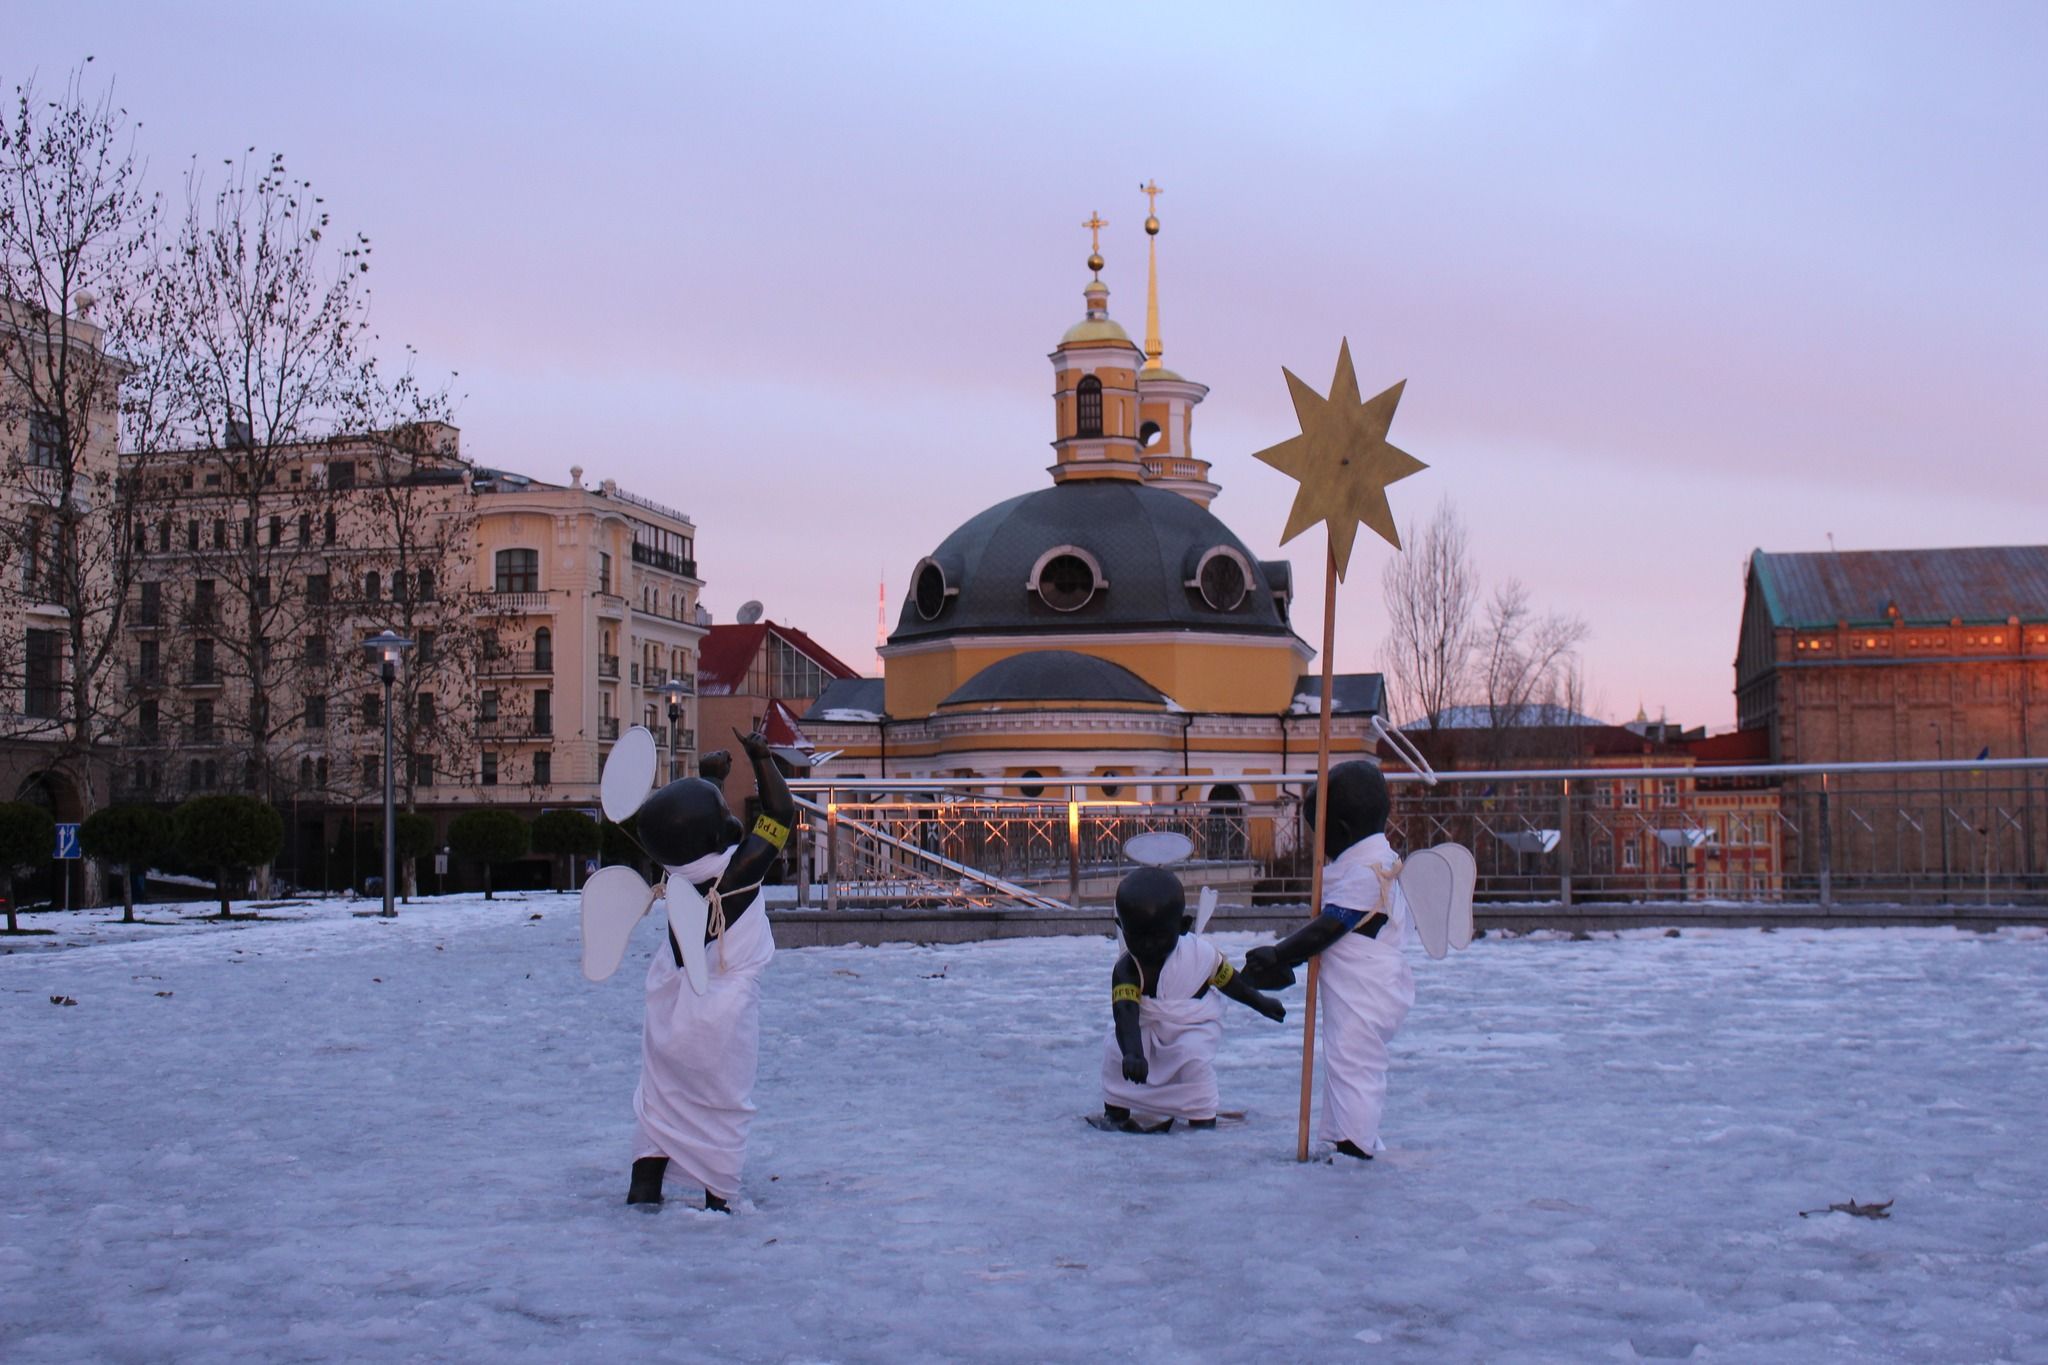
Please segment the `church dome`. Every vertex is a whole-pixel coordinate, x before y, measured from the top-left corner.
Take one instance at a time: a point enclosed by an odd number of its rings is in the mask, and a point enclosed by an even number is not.
[[[1132,672],[1111,661],[1066,650],[1040,650],[1013,655],[981,670],[940,702],[941,707],[961,705],[993,705],[1006,702],[1076,702],[1127,703],[1157,707],[1164,705],[1163,695]]]
[[[1215,515],[1186,496],[1131,480],[1093,479],[1061,483],[1000,502],[961,525],[917,566],[891,644],[979,634],[1096,633],[1162,630],[1283,637],[1292,635],[1285,613],[1291,580],[1283,563],[1261,563]]]

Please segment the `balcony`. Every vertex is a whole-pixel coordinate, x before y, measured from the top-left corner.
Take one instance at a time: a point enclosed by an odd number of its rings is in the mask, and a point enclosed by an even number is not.
[[[601,741],[614,741],[618,738],[620,727],[618,718],[614,716],[599,717],[598,726],[598,736]]]
[[[186,685],[192,687],[220,687],[224,680],[223,675],[217,667],[208,667],[194,666],[185,673],[183,680]]]
[[[552,734],[552,719],[548,714],[530,718],[502,717],[477,721],[477,733],[482,738],[505,741],[551,738]]]
[[[161,688],[165,683],[163,671],[160,667],[143,667],[133,664],[124,665],[124,671],[127,687],[131,690],[140,690]]]
[[[554,672],[552,651],[539,652],[525,651],[503,651],[481,660],[478,670],[482,676],[550,675]]]
[[[221,727],[217,724],[188,723],[179,728],[180,738],[184,744],[197,746],[218,746],[222,741]]]
[[[483,594],[476,613],[482,615],[505,615],[551,611],[551,594],[546,591],[497,591]]]
[[[600,678],[607,678],[616,680],[619,676],[620,658],[615,655],[600,655],[598,659],[598,674]]]
[[[695,561],[670,552],[647,547],[635,542],[632,547],[631,556],[634,562],[694,579],[697,575],[697,566]]]

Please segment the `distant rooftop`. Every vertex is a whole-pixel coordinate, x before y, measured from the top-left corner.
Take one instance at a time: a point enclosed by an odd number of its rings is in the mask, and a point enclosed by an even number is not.
[[[1840,622],[1855,626],[1885,624],[1895,607],[1901,622],[1933,626],[1956,620],[1973,623],[2003,622],[2014,615],[2025,621],[2048,620],[2048,545],[1935,549],[1753,554],[1750,565],[1774,628],[1828,629]]]
[[[1497,715],[1495,708],[1484,705],[1446,707],[1436,714],[1436,729],[1540,728],[1605,726],[1607,722],[1563,706],[1551,704],[1529,704],[1518,707],[1500,708]],[[1425,719],[1402,725],[1404,732],[1431,728]]]

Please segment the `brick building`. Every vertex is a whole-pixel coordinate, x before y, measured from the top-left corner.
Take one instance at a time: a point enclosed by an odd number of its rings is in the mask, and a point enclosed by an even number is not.
[[[2048,546],[1754,555],[1749,564],[1735,672],[1738,727],[1768,733],[1770,759],[1781,762],[1891,761],[1947,758],[2036,756],[2048,747]]]

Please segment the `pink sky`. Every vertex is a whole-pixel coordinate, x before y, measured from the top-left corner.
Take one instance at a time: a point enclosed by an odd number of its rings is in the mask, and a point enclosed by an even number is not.
[[[1520,576],[1539,604],[1584,616],[1594,709],[1726,726],[1745,556],[1751,551],[2040,542],[2048,532],[2048,176],[2048,8],[2030,4],[1876,5],[1041,6],[996,18],[973,6],[579,6],[541,13],[500,5],[127,5],[74,0],[12,17],[0,77],[56,79],[88,52],[117,82],[166,189],[186,163],[275,148],[324,192],[340,223],[374,237],[379,327],[458,379],[466,454],[559,480],[572,464],[692,513],[709,608],[723,621],[748,597],[871,667],[877,578],[887,575],[892,622],[912,564],[962,519],[1047,477],[1051,345],[1080,312],[1088,211],[1103,212],[1113,314],[1140,332],[1144,281],[1141,179],[1158,178],[1167,363],[1212,387],[1195,438],[1225,490],[1214,509],[1256,550],[1301,564],[1298,621],[1320,621],[1319,539],[1277,547],[1293,485],[1248,453],[1294,432],[1281,365],[1324,385],[1346,334],[1365,390],[1408,380],[1393,438],[1434,467],[1392,490],[1403,522],[1455,498],[1489,577]],[[1382,549],[1363,540],[1340,599],[1339,668],[1375,667]]]

